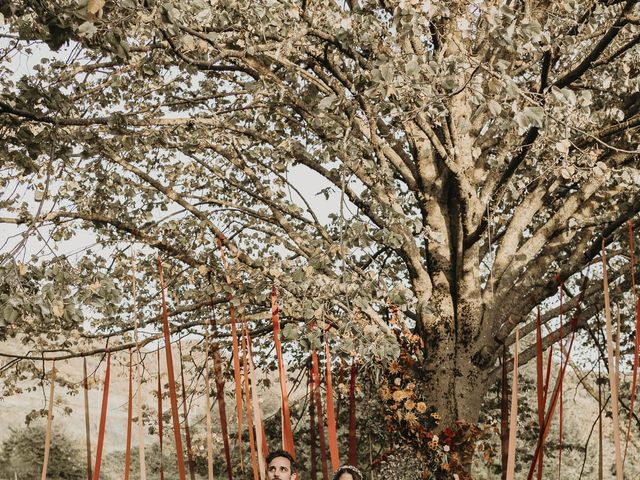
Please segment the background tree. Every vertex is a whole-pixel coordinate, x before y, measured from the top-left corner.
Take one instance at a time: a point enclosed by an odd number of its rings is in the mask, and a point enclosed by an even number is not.
[[[8,438],[2,445],[0,452],[0,475],[4,478],[36,478],[41,475],[44,453],[44,445],[46,429],[41,425],[30,425],[21,430],[13,430]],[[47,478],[54,480],[78,480],[86,477],[80,451],[75,447],[74,442],[63,432],[57,430],[53,432],[47,474]]]
[[[636,1],[511,2],[307,1],[57,2],[17,0],[0,8],[9,25],[3,40],[0,106],[5,222],[21,225],[24,238],[4,257],[1,292],[6,336],[28,333],[25,342],[34,350],[66,348],[75,353],[74,339],[118,338],[109,344],[114,348],[132,332],[130,295],[131,262],[126,251],[133,241],[145,256],[157,251],[169,261],[175,330],[195,329],[210,312],[210,297],[220,325],[226,322],[228,292],[257,329],[264,329],[271,284],[278,285],[289,337],[318,342],[319,334],[303,326],[313,318],[342,353],[359,352],[366,360],[394,360],[401,349],[394,330],[405,329],[422,343],[412,355],[412,373],[424,390],[421,398],[442,417],[442,425],[477,421],[483,396],[494,379],[497,356],[517,325],[525,336],[534,331],[530,310],[556,296],[560,281],[576,296],[564,304],[565,313],[581,304],[576,328],[584,328],[601,306],[602,287],[595,267],[603,240],[612,250],[611,278],[621,294],[630,286],[626,224],[640,209],[638,159],[638,7]],[[139,293],[139,309],[147,325],[156,321],[157,297],[153,259],[138,259],[138,271],[147,281]],[[99,247],[70,259],[56,254],[53,245],[90,231]],[[42,41],[59,54],[47,55],[24,76],[16,78],[17,52],[42,51]],[[19,258],[27,238],[33,234],[50,235],[41,262]],[[219,240],[233,264],[229,284],[218,257]],[[557,307],[542,316],[546,323],[559,317]],[[544,346],[559,338],[551,332]],[[535,347],[522,354],[532,359]]]

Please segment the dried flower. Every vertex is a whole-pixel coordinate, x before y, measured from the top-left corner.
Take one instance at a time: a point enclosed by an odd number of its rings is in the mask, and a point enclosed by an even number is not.
[[[411,425],[413,425],[417,424],[417,418],[414,413],[410,412],[405,415],[405,420]]]
[[[416,406],[416,410],[420,413],[422,413],[426,412],[427,408],[426,404],[423,402],[419,402]]]
[[[399,363],[395,360],[393,360],[390,365],[389,370],[390,372],[394,374],[399,373],[401,369]]]

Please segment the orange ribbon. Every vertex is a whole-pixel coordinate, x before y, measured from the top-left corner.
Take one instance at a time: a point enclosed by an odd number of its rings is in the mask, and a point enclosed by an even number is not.
[[[179,476],[180,480],[186,480],[183,450],[178,413],[176,387],[174,375],[173,362],[171,347],[170,332],[165,295],[164,281],[162,263],[159,256],[157,258],[160,281],[162,304],[162,314],[167,370],[168,370],[169,390],[175,442]]]
[[[273,327],[274,339],[277,356],[279,372],[281,395],[282,417],[282,448],[289,452],[295,458],[295,451],[291,424],[288,394],[286,382],[286,372],[282,352],[282,348],[280,340],[280,323],[277,302],[277,294],[275,286],[272,287],[271,302],[271,306]]]
[[[235,391],[236,399],[237,429],[237,434],[238,446],[240,454],[240,465],[243,472],[244,468],[242,453],[242,386],[240,376],[240,371],[239,344],[237,332],[235,307],[232,302],[234,296],[229,292],[228,297],[230,304],[229,309],[230,313],[232,340]],[[221,239],[218,237],[218,242],[220,251],[222,264],[225,271],[225,279],[228,285],[230,284],[230,279],[227,273],[228,267]]]

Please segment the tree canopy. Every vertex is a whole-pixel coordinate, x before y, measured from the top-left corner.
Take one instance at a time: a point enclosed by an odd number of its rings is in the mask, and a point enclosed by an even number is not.
[[[525,335],[536,329],[531,310],[555,298],[561,283],[574,295],[564,306],[566,312],[580,304],[582,313],[572,327],[583,328],[601,308],[602,288],[596,268],[603,243],[612,250],[611,278],[622,294],[630,285],[627,224],[640,210],[639,133],[640,12],[636,0],[539,2],[305,1],[205,1],[18,0],[0,3],[5,23],[0,54],[0,145],[3,222],[15,224],[22,236],[5,244],[0,289],[3,336],[21,335],[29,351],[48,351],[47,358],[81,352],[83,343],[110,338],[110,349],[129,343],[134,309],[149,327],[157,322],[158,300],[154,257],[158,252],[168,264],[175,331],[196,331],[213,311],[222,326],[231,300],[258,331],[265,331],[271,285],[278,286],[288,338],[317,344],[320,332],[304,326],[315,320],[338,351],[384,361],[396,359],[402,346],[394,332],[401,331],[421,345],[412,353],[415,376],[426,384],[425,398],[449,424],[458,418],[475,423],[502,347],[512,345],[515,326]],[[89,237],[87,249],[69,258],[56,253],[55,245]],[[40,258],[21,258],[30,235],[46,239]],[[137,249],[138,296],[135,308],[131,297],[132,245]],[[25,54],[33,65],[24,75],[16,68]],[[558,319],[558,307],[548,307],[543,321]],[[218,242],[233,266],[223,269]],[[558,340],[552,331],[544,346]],[[532,359],[535,346],[522,354]]]

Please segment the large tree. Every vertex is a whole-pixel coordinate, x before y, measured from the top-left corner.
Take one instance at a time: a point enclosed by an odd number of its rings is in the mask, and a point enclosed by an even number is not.
[[[589,265],[598,261],[602,242],[621,246],[628,222],[640,210],[638,52],[640,11],[635,0],[542,2],[304,1],[47,1],[17,0],[0,4],[7,26],[2,33],[0,115],[4,222],[19,224],[24,239],[39,233],[55,244],[90,233],[99,247],[68,259],[58,256],[43,263],[19,258],[26,239],[4,258],[1,292],[6,335],[26,334],[34,349],[66,348],[74,355],[80,347],[59,338],[114,338],[109,347],[117,347],[131,331],[128,245],[134,243],[145,256],[157,251],[170,263],[176,330],[194,328],[209,314],[210,302],[225,311],[228,295],[262,328],[272,284],[278,287],[289,336],[307,335],[295,325],[316,320],[341,349],[385,360],[397,356],[396,321],[422,339],[414,374],[426,387],[424,397],[448,425],[457,419],[476,422],[502,346],[511,344],[514,327],[532,332],[531,310],[556,295],[562,281],[586,292],[564,306],[570,309],[582,301],[581,328],[598,310],[602,284],[580,280]],[[138,271],[146,274],[138,299],[144,322],[155,321],[157,300],[153,260],[138,260]],[[629,284],[628,269],[621,261],[610,274],[624,286]],[[225,273],[218,252],[219,240],[234,268]],[[544,315],[545,321],[557,317],[557,308]]]

